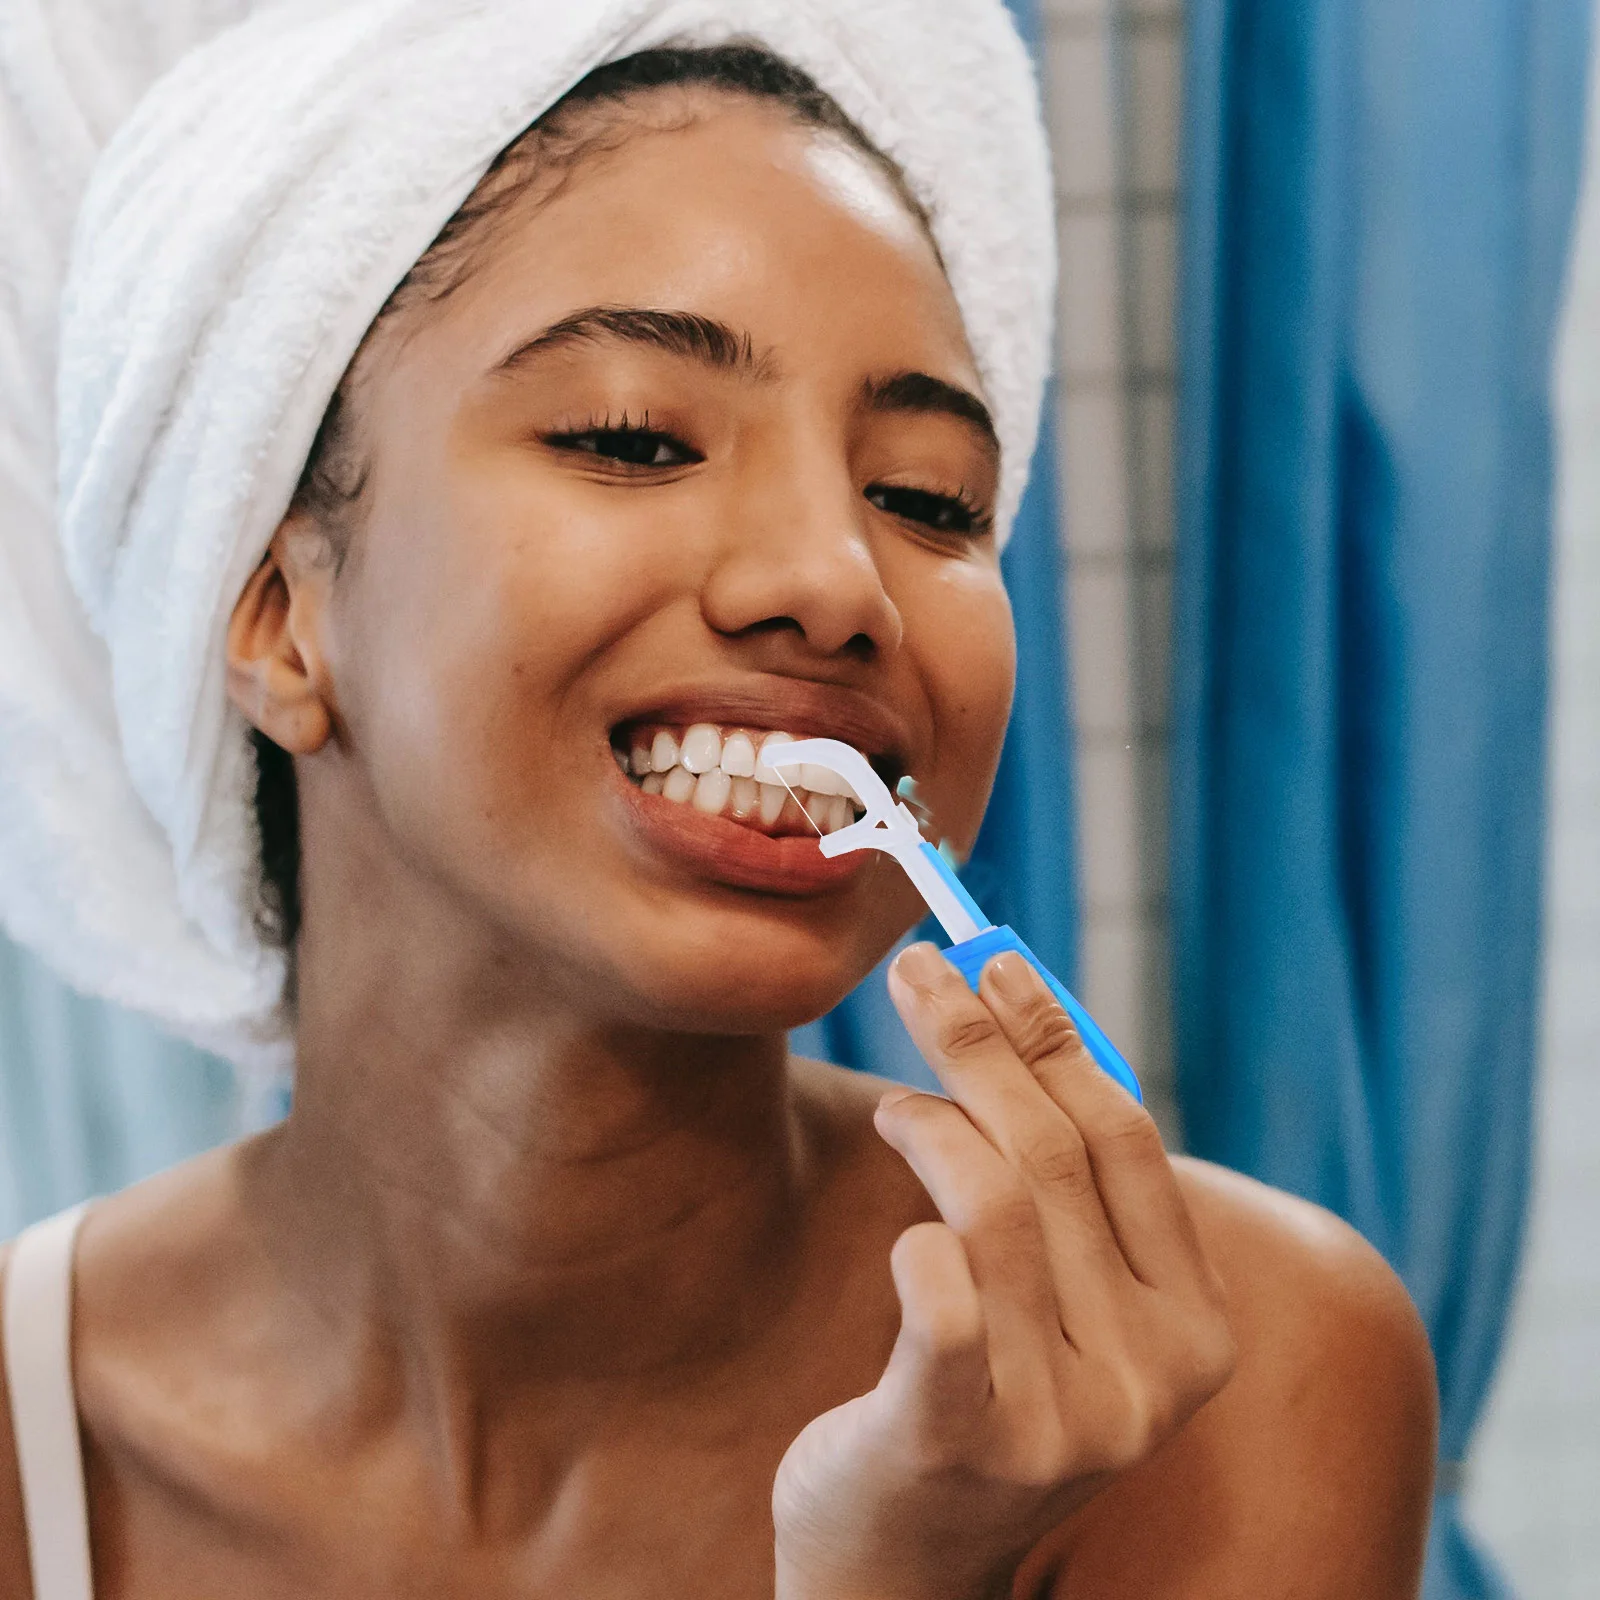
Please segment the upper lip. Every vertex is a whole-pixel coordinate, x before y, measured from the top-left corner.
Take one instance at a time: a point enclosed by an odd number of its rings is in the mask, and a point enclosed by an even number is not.
[[[896,780],[909,769],[912,738],[904,719],[874,698],[856,689],[805,679],[765,676],[753,680],[679,687],[618,718],[615,726],[655,723],[682,726],[709,722],[726,727],[766,728],[804,737],[828,737],[851,744],[869,758],[881,774]]]

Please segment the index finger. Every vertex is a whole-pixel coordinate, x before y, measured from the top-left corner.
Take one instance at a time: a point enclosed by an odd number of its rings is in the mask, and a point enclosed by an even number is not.
[[[989,961],[980,979],[980,993],[1015,1055],[1081,1133],[1110,1225],[1126,1260],[1142,1283],[1159,1285],[1194,1279],[1206,1272],[1199,1238],[1153,1117],[1096,1064],[1066,1013],[1043,980],[1020,955],[1007,952]]]
[[[891,995],[913,1039],[946,1090],[980,1132],[1018,1171],[1036,1197],[1058,1268],[1082,1252],[1125,1273],[1129,1270],[1108,1220],[1082,1136],[1063,1107],[1057,1103],[1019,1057],[990,1007],[972,992],[958,970],[928,944],[910,946],[890,968]]]

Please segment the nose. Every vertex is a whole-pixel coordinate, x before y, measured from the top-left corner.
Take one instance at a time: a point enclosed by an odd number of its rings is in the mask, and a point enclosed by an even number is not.
[[[843,462],[801,458],[799,451],[787,451],[784,458],[741,474],[734,508],[701,594],[701,610],[709,626],[721,634],[736,636],[789,629],[800,637],[810,652],[825,659],[843,655],[866,661],[894,655],[904,634],[901,614],[886,589],[870,541],[868,519],[873,513]]]

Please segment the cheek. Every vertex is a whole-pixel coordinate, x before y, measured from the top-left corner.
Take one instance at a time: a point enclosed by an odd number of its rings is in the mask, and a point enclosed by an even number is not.
[[[630,559],[618,559],[625,532],[612,520],[579,513],[546,488],[538,494],[499,478],[470,485],[445,503],[417,497],[401,512],[373,516],[352,602],[346,655],[357,686],[347,714],[358,758],[367,769],[384,818],[399,834],[491,860],[516,834],[522,843],[550,836],[574,796],[574,764],[607,756],[601,720],[583,699],[584,673],[600,652],[658,607],[673,582],[665,560],[635,548]]]
[[[1016,668],[1013,618],[998,572],[991,568],[958,576],[949,583],[951,604],[940,609],[938,627],[918,627],[917,647],[921,673],[931,705],[936,737],[930,770],[917,775],[920,795],[939,831],[967,850],[976,834],[998,767],[1014,689]]]

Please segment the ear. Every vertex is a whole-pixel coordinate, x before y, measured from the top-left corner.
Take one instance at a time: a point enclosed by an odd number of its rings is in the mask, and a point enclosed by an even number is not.
[[[307,755],[321,749],[335,727],[331,686],[320,644],[320,628],[336,566],[324,535],[293,515],[280,525],[267,552],[234,606],[227,635],[227,684],[230,699],[255,727],[292,755]]]

